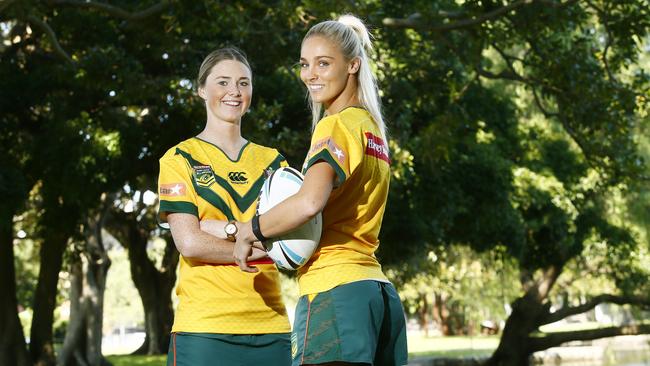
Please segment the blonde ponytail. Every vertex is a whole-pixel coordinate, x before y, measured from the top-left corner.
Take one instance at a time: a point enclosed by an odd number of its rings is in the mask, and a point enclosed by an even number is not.
[[[311,28],[303,38],[303,42],[310,37],[316,35],[323,36],[338,44],[344,56],[348,61],[359,57],[360,65],[358,76],[358,96],[359,101],[372,117],[381,133],[382,137],[387,145],[387,129],[382,114],[378,85],[376,78],[370,66],[370,58],[374,53],[371,35],[362,21],[354,15],[348,14],[342,16],[336,21],[325,21],[317,24]],[[322,115],[322,104],[314,102],[310,97],[312,113],[312,127],[316,126]]]

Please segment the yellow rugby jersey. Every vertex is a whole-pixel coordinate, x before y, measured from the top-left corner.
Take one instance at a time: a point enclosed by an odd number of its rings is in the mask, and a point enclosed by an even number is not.
[[[184,141],[168,150],[160,160],[159,191],[159,220],[165,224],[167,214],[181,212],[195,215],[200,220],[207,219],[249,221],[255,213],[258,195],[265,178],[264,171],[287,166],[286,159],[275,150],[249,142],[243,147],[237,160],[231,160],[221,149],[210,143],[195,137]],[[193,261],[181,256],[179,282],[176,290],[179,300],[172,332],[188,332],[242,334],[287,333],[290,328],[285,308],[281,298],[278,271],[270,259],[256,263],[260,271],[254,274],[242,272],[237,265],[218,265]]]
[[[390,161],[387,145],[383,140],[380,132],[369,113],[362,108],[350,107],[338,113],[324,118],[318,123],[312,136],[311,146],[303,166],[303,174],[317,161],[324,161],[332,166],[337,175],[335,186],[322,213],[323,221],[323,231],[319,247],[308,263],[299,270],[300,295],[324,292],[342,284],[367,279],[387,281],[374,254],[379,244],[378,237],[385,209],[390,177]]]

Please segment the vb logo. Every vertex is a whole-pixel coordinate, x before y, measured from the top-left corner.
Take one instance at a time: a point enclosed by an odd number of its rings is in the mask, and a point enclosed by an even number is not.
[[[242,184],[247,183],[248,179],[245,175],[247,173],[243,172],[228,172],[228,177],[231,182],[235,184]]]

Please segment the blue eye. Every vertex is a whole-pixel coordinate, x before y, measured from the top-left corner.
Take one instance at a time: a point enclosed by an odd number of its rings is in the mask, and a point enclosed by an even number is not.
[[[320,61],[319,64],[319,66],[324,67],[329,65],[329,63],[325,61]]]

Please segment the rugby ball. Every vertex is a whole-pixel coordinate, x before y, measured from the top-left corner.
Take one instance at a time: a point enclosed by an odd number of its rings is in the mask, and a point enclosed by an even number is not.
[[[296,270],[307,262],[318,246],[322,230],[322,217],[320,213],[298,228],[290,232],[275,238],[271,238],[263,244],[269,256],[279,268],[290,270]],[[276,205],[298,192],[303,182],[303,175],[298,171],[290,167],[281,167],[273,172],[266,179],[261,190],[258,202],[257,213],[262,215]]]

